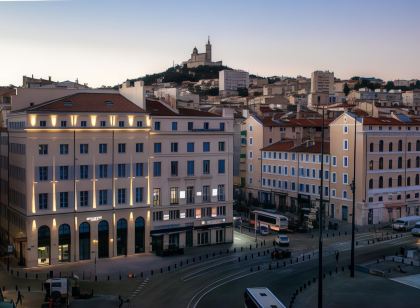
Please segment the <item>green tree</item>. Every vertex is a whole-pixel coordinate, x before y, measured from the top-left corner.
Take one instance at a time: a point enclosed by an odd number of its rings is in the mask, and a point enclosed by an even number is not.
[[[343,87],[343,91],[346,97],[349,93],[350,91],[350,89],[347,83],[345,83]]]

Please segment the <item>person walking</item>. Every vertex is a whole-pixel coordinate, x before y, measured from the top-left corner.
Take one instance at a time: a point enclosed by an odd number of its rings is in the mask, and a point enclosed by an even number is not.
[[[339,251],[337,250],[335,255],[336,261],[337,265],[339,261]]]
[[[16,306],[17,308],[20,302],[21,306],[23,306],[23,296],[20,291],[19,289],[18,291],[16,303]]]
[[[120,294],[118,297],[119,302],[119,306],[117,307],[121,308],[123,306],[124,302]]]

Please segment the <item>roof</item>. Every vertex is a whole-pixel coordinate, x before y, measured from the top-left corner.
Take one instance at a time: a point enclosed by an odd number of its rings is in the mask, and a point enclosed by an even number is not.
[[[15,95],[16,93],[16,89],[8,87],[0,87],[0,96],[9,95]]]
[[[294,141],[292,140],[283,140],[281,141],[280,141],[265,147],[260,150],[264,151],[287,151],[294,147]]]
[[[198,117],[220,117],[220,115],[210,112],[187,108],[178,108],[178,112],[168,106],[164,103],[157,100],[146,99],[146,110],[150,115],[155,116],[175,116]]]
[[[307,142],[295,147],[289,150],[291,151],[289,152],[306,153],[316,153],[320,154],[321,152],[321,142]],[[324,154],[330,154],[330,143],[328,142],[324,142]]]
[[[321,118],[317,118],[313,119],[305,118],[300,119],[294,118],[286,120],[275,120],[274,121],[272,117],[267,117],[260,119],[264,126],[285,127],[285,126],[290,127],[322,127],[322,122],[323,120]],[[328,127],[331,121],[330,119],[324,119],[324,129]]]
[[[88,112],[111,113],[144,113],[145,111],[134,103],[118,93],[77,93],[57,99],[56,99],[20,110],[16,111],[17,112],[21,111],[52,112]]]
[[[390,126],[394,125],[398,126],[411,125],[420,125],[420,119],[414,118],[409,118],[410,121],[402,121],[394,118],[388,117],[364,117],[363,120],[363,124],[366,125],[386,125]]]

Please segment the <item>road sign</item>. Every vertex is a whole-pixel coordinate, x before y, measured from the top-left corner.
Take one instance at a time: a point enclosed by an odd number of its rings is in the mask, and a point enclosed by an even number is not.
[[[13,245],[8,245],[7,251],[9,254],[13,253]]]

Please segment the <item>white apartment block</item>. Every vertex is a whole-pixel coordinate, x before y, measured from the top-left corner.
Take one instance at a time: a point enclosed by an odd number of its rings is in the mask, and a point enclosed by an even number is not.
[[[333,95],[335,90],[334,85],[334,74],[333,72],[325,71],[314,71],[311,75],[311,93],[327,93],[331,95]]]
[[[237,93],[237,90],[241,88],[249,88],[249,73],[241,70],[223,70],[219,72],[219,92],[223,95],[228,96]]]
[[[6,239],[7,219],[10,223],[10,239],[19,261],[29,267],[66,262],[158,251],[172,247],[186,247],[231,242],[233,238],[232,219],[233,177],[233,115],[227,111],[220,115],[183,108],[175,109],[158,101],[144,100],[139,83],[132,87],[123,87],[119,93],[76,93],[12,111],[7,120],[8,127],[1,132],[0,174],[1,178],[0,235]],[[9,182],[6,174],[10,171]]]

